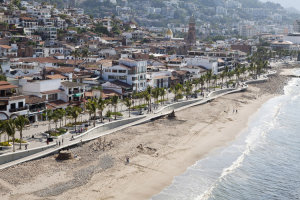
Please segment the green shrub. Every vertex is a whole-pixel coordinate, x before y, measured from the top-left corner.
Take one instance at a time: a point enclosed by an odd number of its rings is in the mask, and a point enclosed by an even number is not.
[[[15,143],[20,143],[20,139],[16,138],[15,137],[15,141],[14,139]],[[22,140],[21,143],[27,143],[27,141]],[[10,138],[9,142],[13,142],[12,138],[11,140]]]
[[[123,114],[119,112],[111,112],[111,115],[116,116],[114,115],[119,116],[123,116]]]
[[[140,105],[134,106],[130,109],[133,110],[137,110],[144,109],[147,105],[148,104],[144,104]]]
[[[0,142],[0,146],[12,146],[12,145],[8,143],[10,142],[5,141],[7,142]]]

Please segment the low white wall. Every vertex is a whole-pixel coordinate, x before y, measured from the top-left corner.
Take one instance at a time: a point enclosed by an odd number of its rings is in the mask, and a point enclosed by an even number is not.
[[[0,155],[0,165],[17,160],[34,154],[41,152],[50,148],[54,147],[57,144],[51,144],[53,145],[48,145],[43,147],[35,148],[22,151],[9,153],[8,154]]]

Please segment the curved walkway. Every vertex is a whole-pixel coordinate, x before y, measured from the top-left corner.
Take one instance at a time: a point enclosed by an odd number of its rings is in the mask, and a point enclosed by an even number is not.
[[[247,84],[255,83],[259,83],[267,81],[268,77],[277,73],[276,71],[269,71],[268,73],[263,75],[255,80],[250,80],[242,83],[242,88],[228,88],[215,91],[208,94],[206,98],[200,98],[176,102],[165,106],[157,110],[153,113],[125,119],[121,120],[115,121],[97,126],[80,135],[73,138],[73,140],[66,140],[64,144],[60,146],[54,144],[40,147],[33,149],[0,155],[0,169],[4,169],[22,163],[33,160],[48,156],[49,155],[57,153],[61,150],[75,146],[81,145],[84,143],[98,138],[115,132],[135,125],[142,124],[169,114],[174,110],[176,112],[190,107],[204,104],[222,96],[233,93],[240,92],[247,90],[248,86]]]

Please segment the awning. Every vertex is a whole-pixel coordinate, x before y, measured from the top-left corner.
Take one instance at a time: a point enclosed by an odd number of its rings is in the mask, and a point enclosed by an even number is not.
[[[78,93],[74,94],[74,97],[81,97],[82,94],[81,93]]]

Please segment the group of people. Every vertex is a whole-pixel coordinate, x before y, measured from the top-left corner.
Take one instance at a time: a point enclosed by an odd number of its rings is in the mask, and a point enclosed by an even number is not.
[[[63,145],[64,139],[63,138],[60,140],[56,141],[56,145],[59,146]]]

